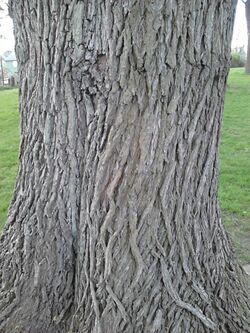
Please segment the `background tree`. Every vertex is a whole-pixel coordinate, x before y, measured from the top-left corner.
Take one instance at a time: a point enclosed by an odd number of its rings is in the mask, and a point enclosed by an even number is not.
[[[2,58],[0,55],[0,84],[4,85],[4,74],[3,67]],[[2,11],[3,13],[3,8],[1,6],[1,1],[0,3],[0,15],[1,13]],[[1,21],[2,17],[0,16],[0,29],[1,27]],[[0,32],[0,41],[3,37]]]
[[[1,239],[0,256],[1,291],[0,296],[0,331],[6,333],[49,333],[184,332],[194,333],[212,332],[223,333],[250,332],[249,300],[245,278],[241,269],[237,264],[220,218],[217,195],[218,179],[218,144],[226,80],[230,64],[230,49],[236,1],[155,0],[81,1],[30,1],[10,1],[10,9],[14,22],[17,54],[20,72],[20,97],[21,131],[20,165],[7,223]]]
[[[248,45],[247,48],[247,57],[246,64],[245,68],[246,74],[250,74],[250,0],[242,0],[242,1],[245,5],[245,10],[247,25]]]

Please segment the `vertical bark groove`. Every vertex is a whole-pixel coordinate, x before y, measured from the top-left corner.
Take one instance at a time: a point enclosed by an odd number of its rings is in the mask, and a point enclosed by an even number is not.
[[[230,60],[230,45],[236,0],[202,1],[136,0],[60,1],[11,1],[10,6],[15,28],[17,56],[20,68],[20,95],[21,131],[20,166],[7,224],[1,240],[0,262],[1,272],[0,311],[0,332],[9,333],[88,333],[124,332],[149,333],[201,333],[206,332],[227,333],[250,332],[250,306],[244,274],[235,261],[230,243],[221,223],[217,197],[218,177],[218,144],[226,81]]]

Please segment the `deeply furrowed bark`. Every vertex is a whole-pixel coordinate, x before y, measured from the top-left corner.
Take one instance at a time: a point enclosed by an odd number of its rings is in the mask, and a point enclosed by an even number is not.
[[[0,317],[0,332],[7,333],[85,333],[121,333],[193,332],[242,333],[250,331],[250,308],[245,278],[241,269],[237,264],[220,219],[217,196],[218,176],[218,142],[226,80],[230,59],[230,45],[236,1],[156,0],[38,1],[13,0],[9,3],[15,26],[16,48],[20,71],[21,148],[19,173],[6,227],[1,240],[0,263],[1,270]]]

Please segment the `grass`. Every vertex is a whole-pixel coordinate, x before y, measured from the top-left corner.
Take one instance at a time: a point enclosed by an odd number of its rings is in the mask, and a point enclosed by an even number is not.
[[[2,229],[6,218],[6,214],[9,203],[13,189],[14,181],[16,175],[19,141],[19,133],[18,124],[19,120],[18,105],[18,89],[8,89],[6,90],[1,90],[0,93],[0,228]]]
[[[250,76],[244,74],[244,69],[240,68],[235,68],[230,71],[226,96],[221,142],[220,151],[220,189],[219,194],[221,207],[225,224],[235,245],[236,252],[242,263],[250,262]]]
[[[220,164],[221,168],[220,177],[220,187],[219,194],[223,218],[227,229],[233,240],[238,257],[242,263],[250,262],[250,145],[250,76],[246,76],[243,69],[231,69],[226,97],[220,152]],[[18,94],[17,89],[0,91],[0,228],[2,228],[5,221],[7,208],[10,200],[17,168],[17,161],[19,141],[18,120]]]

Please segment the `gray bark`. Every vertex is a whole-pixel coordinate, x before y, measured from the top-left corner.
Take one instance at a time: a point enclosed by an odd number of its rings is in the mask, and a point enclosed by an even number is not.
[[[20,165],[14,194],[0,248],[1,285],[0,300],[0,332],[9,333],[98,333],[216,332],[225,333],[250,332],[249,301],[244,273],[235,260],[233,251],[221,222],[217,196],[218,180],[218,144],[226,80],[230,63],[230,46],[236,1],[154,0],[44,1],[9,1],[15,28],[16,48],[20,71],[20,96],[21,130]]]
[[[246,74],[250,74],[250,0],[247,0],[245,3],[245,9],[247,25],[247,27],[248,43],[247,48],[247,57],[245,69]]]

